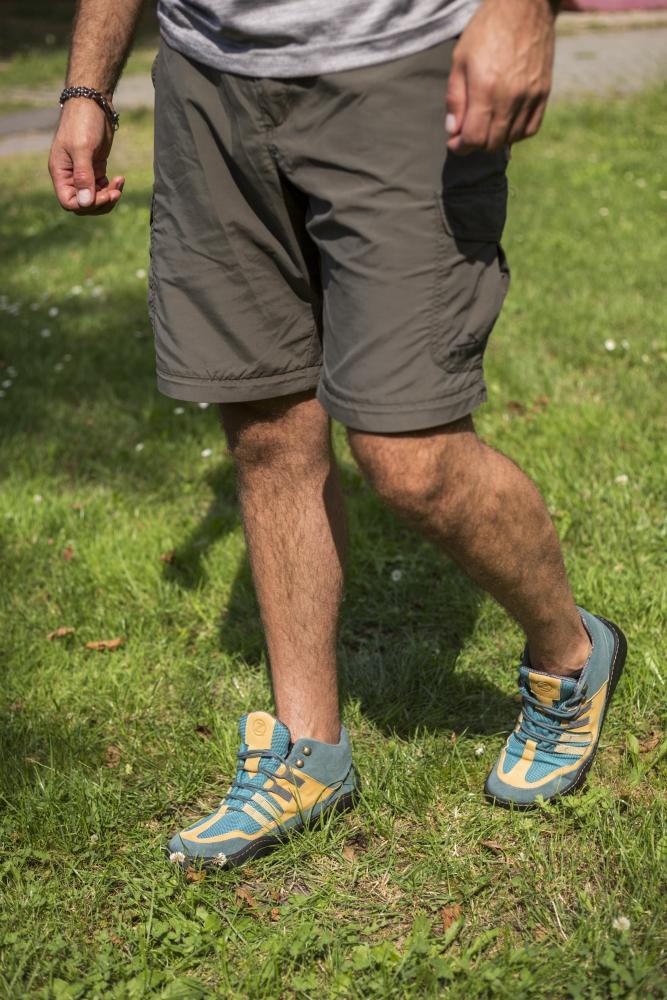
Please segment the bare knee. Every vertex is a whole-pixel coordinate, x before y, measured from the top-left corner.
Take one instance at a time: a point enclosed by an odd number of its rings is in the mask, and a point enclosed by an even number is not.
[[[284,469],[311,464],[329,452],[329,420],[320,405],[310,392],[296,395],[239,403],[220,404],[220,416],[227,438],[230,451],[236,464],[246,470],[281,465]]]
[[[449,511],[454,516],[456,510],[469,501],[474,488],[474,460],[481,445],[470,420],[466,419],[445,427],[409,434],[371,434],[349,430],[348,435],[352,452],[359,467],[373,489],[383,501],[415,523],[428,522],[436,508],[441,516]]]

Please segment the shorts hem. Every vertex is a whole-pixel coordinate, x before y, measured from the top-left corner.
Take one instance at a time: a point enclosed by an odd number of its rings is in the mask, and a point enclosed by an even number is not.
[[[404,405],[356,403],[352,400],[343,400],[334,396],[320,383],[317,392],[317,398],[328,414],[351,429],[372,433],[402,433],[423,430],[451,423],[468,415],[487,400],[486,384],[482,381],[467,392],[411,405]]]
[[[183,401],[217,403],[247,402],[288,395],[316,388],[320,378],[321,366],[313,366],[295,371],[262,377],[224,380],[198,378],[193,376],[178,376],[157,371],[157,388],[165,396]]]

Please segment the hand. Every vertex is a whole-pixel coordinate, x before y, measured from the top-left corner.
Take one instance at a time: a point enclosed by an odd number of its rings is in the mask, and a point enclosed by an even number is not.
[[[557,3],[552,0],[484,0],[462,35],[455,49],[448,87],[446,128],[449,134],[448,149],[463,155],[475,149],[490,151],[534,135],[541,124],[551,86]]]
[[[121,197],[125,177],[117,176],[109,181],[106,175],[107,160],[113,140],[113,130],[103,110],[92,99],[74,98],[65,103],[58,128],[52,144],[49,160],[49,170],[58,200],[64,209],[79,215],[99,215],[109,213]]]

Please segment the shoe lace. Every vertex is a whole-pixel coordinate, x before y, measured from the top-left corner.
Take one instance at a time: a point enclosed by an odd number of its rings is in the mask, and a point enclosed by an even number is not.
[[[242,812],[244,807],[257,792],[262,793],[275,811],[275,805],[268,790],[264,788],[258,783],[251,780],[255,774],[261,774],[270,779],[275,779],[275,772],[262,765],[265,758],[268,765],[268,761],[274,760],[285,765],[288,773],[280,776],[296,787],[296,783],[292,769],[285,757],[270,749],[258,749],[238,752],[236,756],[239,763],[233,782],[222,803],[226,805],[228,810]],[[245,760],[259,758],[257,771],[249,772],[244,769]],[[231,804],[235,801],[240,801],[241,805]],[[257,803],[261,809],[263,804]],[[263,811],[267,811],[265,806]]]
[[[558,743],[561,735],[574,730],[584,739],[581,745],[585,745],[588,731],[581,728],[589,722],[590,715],[586,715],[581,719],[581,706],[585,702],[588,688],[586,683],[558,706],[549,706],[537,700],[531,692],[526,679],[519,677],[519,686],[522,698],[522,717],[519,729],[515,734],[516,738],[525,745],[526,741],[530,739],[536,742],[538,748],[548,752],[553,750]],[[573,749],[579,744],[572,743]]]

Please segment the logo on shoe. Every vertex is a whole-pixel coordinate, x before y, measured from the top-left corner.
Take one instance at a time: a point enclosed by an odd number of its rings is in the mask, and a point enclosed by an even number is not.
[[[252,726],[253,734],[258,737],[264,736],[267,729],[267,725],[265,720],[259,718],[254,720],[253,721]]]

